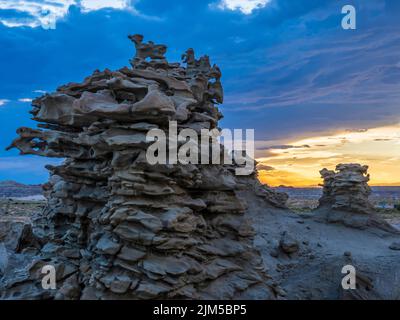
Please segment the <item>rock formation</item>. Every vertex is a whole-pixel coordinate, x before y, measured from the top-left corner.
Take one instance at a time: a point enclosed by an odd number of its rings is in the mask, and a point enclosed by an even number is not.
[[[373,207],[368,198],[371,192],[368,182],[370,177],[367,173],[369,166],[353,163],[348,164],[340,164],[336,166],[336,171],[324,169],[320,171],[321,176],[323,179],[323,194],[319,201],[319,206],[316,211],[317,218],[321,218],[329,222],[339,222],[351,227],[365,229],[369,227],[375,227],[390,232],[398,233],[398,231],[376,215]]]
[[[251,175],[241,176],[234,174],[242,165],[236,162],[230,164],[160,163],[151,165],[145,155],[153,141],[148,141],[147,132],[158,128],[168,136],[193,128],[197,137],[203,129],[215,129],[222,115],[215,105],[223,101],[220,69],[206,56],[196,59],[193,48],[182,55],[184,66],[165,60],[166,47],[152,42],[144,43],[141,35],[128,36],[135,43],[136,55],[131,61],[132,68],[125,67],[116,71],[96,71],[81,83],[71,83],[33,101],[32,118],[39,122],[38,129],[20,128],[10,148],[18,148],[21,153],[63,158],[65,162],[58,166],[48,166],[51,179],[43,186],[48,205],[43,212],[29,221],[3,217],[0,221],[0,299],[236,299],[399,299],[400,260],[398,254],[400,246],[399,233],[377,216],[368,201],[369,193],[367,167],[356,164],[337,165],[337,171],[322,170],[324,188],[319,207],[313,212],[300,214],[294,213],[285,208],[286,196],[258,183],[256,170]],[[343,266],[349,264],[357,269],[358,291],[345,292],[341,286]],[[43,269],[47,265],[55,266],[57,290],[42,289]],[[168,149],[175,151],[186,142],[167,139]],[[170,127],[171,120],[177,124],[176,133]],[[221,147],[217,158],[225,155],[225,149]],[[201,150],[199,156],[211,157]]]
[[[96,71],[81,83],[72,83],[59,87],[57,91],[34,100],[32,114],[41,129],[19,128],[18,135],[9,148],[19,148],[20,153],[65,158],[61,166],[48,166],[51,176],[44,188],[48,204],[41,217],[43,225],[47,226],[48,241],[21,270],[18,277],[5,277],[1,298],[112,299],[194,298],[205,299],[257,298],[272,299],[276,294],[270,285],[259,254],[252,246],[254,232],[244,213],[245,205],[235,193],[241,188],[252,189],[266,203],[282,207],[287,198],[258,183],[255,172],[249,177],[234,176],[236,165],[156,164],[151,166],[146,159],[146,150],[150,143],[146,138],[146,132],[156,128],[168,133],[170,121],[176,121],[178,133],[187,128],[196,130],[216,128],[221,115],[215,104],[223,101],[220,69],[216,65],[211,66],[208,56],[196,60],[193,49],[189,49],[183,57],[186,68],[177,63],[168,63],[165,58],[166,46],[143,42],[142,35],[128,36],[136,45],[136,56],[131,60],[132,68],[125,67],[116,71]],[[58,291],[42,290],[40,269],[45,265],[54,265],[57,271]]]
[[[368,214],[373,212],[373,208],[368,199],[369,195],[372,193],[368,183],[370,176],[367,174],[368,166],[357,164],[340,164],[336,166],[336,172],[331,170],[323,169],[320,172],[321,176],[323,179],[323,194],[320,200],[319,199],[320,206],[329,205],[334,209],[338,209],[348,211]]]

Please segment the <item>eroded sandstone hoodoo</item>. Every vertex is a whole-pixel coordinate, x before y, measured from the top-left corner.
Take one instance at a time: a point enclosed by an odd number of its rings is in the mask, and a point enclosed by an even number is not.
[[[373,212],[373,208],[368,199],[371,192],[368,182],[370,177],[367,173],[369,166],[352,163],[353,164],[340,164],[336,166],[336,171],[324,169],[320,171],[321,176],[323,179],[323,194],[320,200],[319,199],[320,206],[329,205],[334,209],[336,209],[367,214]]]
[[[220,69],[215,65],[211,66],[207,56],[196,59],[192,48],[183,55],[185,68],[178,63],[168,63],[165,58],[166,46],[143,42],[143,36],[136,35],[128,37],[136,44],[136,56],[131,60],[132,68],[123,68],[117,71],[96,71],[81,83],[72,83],[59,87],[57,92],[40,97],[33,102],[33,119],[39,122],[40,129],[19,128],[19,136],[9,148],[16,147],[23,153],[67,159],[59,166],[48,166],[51,177],[45,188],[48,204],[42,218],[48,227],[49,240],[24,268],[18,277],[3,281],[3,297],[78,299],[220,298],[274,298],[275,294],[271,288],[259,254],[253,247],[252,239],[254,232],[244,213],[245,205],[235,194],[238,189],[251,188],[266,201],[276,206],[283,206],[287,197],[275,193],[258,183],[255,171],[251,177],[238,177],[233,173],[237,165],[149,164],[146,160],[147,132],[155,127],[167,132],[169,120],[178,122],[178,132],[186,128],[197,130],[216,128],[221,115],[215,104],[223,101]],[[58,291],[42,290],[40,269],[45,265],[55,265],[57,273]]]
[[[368,173],[368,166],[354,163],[348,164],[340,164],[336,166],[336,171],[324,169],[320,171],[321,176],[323,179],[323,194],[319,201],[315,216],[319,219],[332,223],[341,223],[347,226],[360,229],[375,228],[388,232],[395,233],[399,232],[388,223],[378,216],[368,198],[371,192],[368,182],[370,177]]]

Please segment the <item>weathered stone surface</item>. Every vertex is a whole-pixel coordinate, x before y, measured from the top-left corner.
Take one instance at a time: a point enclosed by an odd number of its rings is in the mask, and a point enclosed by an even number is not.
[[[340,223],[346,226],[359,229],[375,228],[392,233],[398,233],[400,232],[376,214],[374,209],[368,198],[371,192],[368,182],[370,176],[367,174],[368,166],[352,163],[348,164],[340,164],[336,166],[336,171],[324,169],[319,172],[324,180],[323,185],[323,194],[319,201],[319,205],[315,215],[316,219],[331,223]]]
[[[40,247],[37,237],[33,234],[31,222],[24,219],[17,219],[2,217],[0,220],[0,240],[8,250],[18,252],[22,251],[25,247],[30,246]]]
[[[298,241],[291,236],[286,232],[284,232],[279,242],[279,247],[284,253],[291,254],[297,252],[299,249],[299,245]]]
[[[122,294],[126,293],[131,286],[132,284],[132,278],[127,275],[110,274],[108,275],[103,277],[99,280],[105,285],[106,288],[110,289],[113,293]]]
[[[101,253],[109,254],[110,255],[114,255],[118,252],[121,247],[121,244],[117,243],[119,242],[114,241],[108,236],[105,233],[99,240],[96,245],[96,249]]]
[[[3,275],[8,265],[8,253],[6,248],[3,242],[0,242],[0,275]]]
[[[170,287],[159,282],[151,281],[142,281],[139,285],[139,287],[135,290],[138,298],[141,299],[154,299],[160,296],[169,292],[171,292],[171,287]]]
[[[118,253],[118,258],[128,261],[135,262],[143,258],[146,254],[145,252],[132,248],[130,248],[126,246],[124,246],[121,250],[119,254]]]
[[[38,264],[34,269],[25,269],[22,288],[34,298],[43,297],[42,292],[30,289],[41,286],[39,267],[50,260],[57,268],[59,291],[47,293],[53,299],[72,299],[229,298],[251,296],[274,298],[274,292],[267,283],[267,276],[258,253],[253,246],[254,230],[244,214],[246,207],[237,192],[242,188],[257,190],[260,201],[274,205],[284,206],[285,196],[274,192],[257,181],[255,172],[249,177],[235,176],[234,172],[238,165],[157,164],[152,166],[146,159],[146,151],[150,143],[145,137],[150,129],[162,129],[168,136],[170,120],[176,121],[178,133],[187,128],[193,128],[200,138],[200,129],[216,129],[222,116],[215,104],[223,102],[223,89],[220,81],[221,72],[217,66],[211,64],[208,55],[197,59],[192,48],[183,55],[183,64],[166,62],[166,46],[143,41],[142,35],[128,36],[135,43],[136,55],[131,61],[132,69],[96,71],[81,83],[70,83],[60,87],[54,92],[34,100],[32,114],[44,130],[25,128],[18,129],[19,136],[8,148],[18,148],[21,153],[66,158],[60,166],[47,166],[51,176],[44,188],[48,203],[42,218],[49,227],[49,240],[36,257]],[[6,243],[11,250],[20,250],[23,236],[18,236]],[[6,282],[6,295],[12,294],[18,282]],[[224,151],[221,147],[220,158]]]
[[[400,242],[393,242],[389,247],[391,250],[395,250],[400,251]]]
[[[340,164],[336,166],[336,172],[324,169],[319,172],[324,180],[323,187],[323,195],[320,200],[320,205],[328,204],[334,209],[363,213],[371,213],[373,210],[372,206],[368,200],[371,190],[368,184],[369,178],[369,174],[367,174],[368,166],[363,166],[359,164]]]

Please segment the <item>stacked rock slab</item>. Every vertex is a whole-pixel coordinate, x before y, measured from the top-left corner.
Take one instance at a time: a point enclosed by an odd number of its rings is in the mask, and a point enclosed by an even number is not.
[[[61,87],[55,92],[36,99],[31,112],[41,129],[19,128],[19,137],[11,144],[25,154],[65,158],[64,164],[47,167],[52,176],[44,188],[49,203],[42,216],[50,229],[50,240],[41,250],[28,269],[25,284],[17,286],[23,294],[19,297],[70,299],[147,299],[162,298],[189,299],[274,298],[274,291],[267,285],[268,279],[259,254],[252,246],[253,229],[244,214],[245,206],[236,195],[236,190],[250,184],[266,199],[277,205],[287,198],[278,196],[258,183],[254,174],[242,179],[234,174],[236,165],[155,164],[151,166],[146,159],[146,150],[149,145],[145,134],[156,127],[168,133],[169,121],[177,121],[178,132],[188,127],[197,131],[216,128],[221,115],[215,104],[223,101],[220,70],[216,65],[211,66],[207,55],[196,60],[192,48],[183,55],[186,68],[177,63],[168,63],[165,58],[166,46],[152,43],[144,43],[141,35],[129,36],[136,45],[136,56],[131,60],[132,68],[123,68],[117,71],[96,71],[81,83],[71,83]],[[55,265],[57,273],[57,290],[42,290],[40,271],[43,265]],[[17,290],[12,282],[8,284],[8,291]]]
[[[360,213],[369,213],[373,212],[373,208],[368,199],[369,195],[372,193],[368,183],[370,177],[367,173],[369,166],[357,164],[350,163],[352,164],[340,164],[336,166],[336,171],[324,169],[320,171],[321,176],[323,179],[323,194],[319,202],[321,206],[326,204],[331,205],[332,208],[342,210]]]
[[[373,207],[368,198],[371,192],[368,182],[369,181],[368,166],[352,163],[348,164],[340,164],[336,166],[336,171],[324,169],[320,171],[323,180],[323,194],[319,201],[319,205],[315,212],[315,216],[316,220],[321,220],[332,223],[340,223],[352,228],[365,229],[371,228],[378,229],[388,232],[398,234],[397,230],[383,219],[377,215]]]

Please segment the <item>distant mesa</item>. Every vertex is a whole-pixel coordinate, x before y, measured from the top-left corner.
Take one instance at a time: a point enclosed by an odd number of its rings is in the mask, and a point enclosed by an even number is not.
[[[43,193],[42,185],[28,185],[20,183],[11,180],[7,180],[5,181],[0,181],[0,198],[19,198],[35,196],[42,195]]]
[[[7,180],[3,181],[0,181],[0,186],[3,187],[25,187],[26,185],[17,182],[12,180]]]
[[[295,187],[291,186],[284,185],[280,185],[277,187],[275,188],[287,188],[292,189]]]

